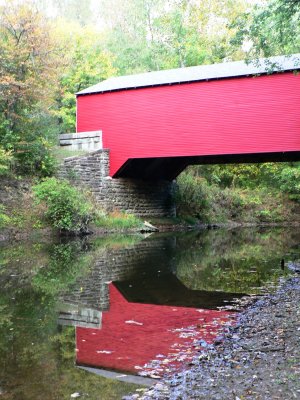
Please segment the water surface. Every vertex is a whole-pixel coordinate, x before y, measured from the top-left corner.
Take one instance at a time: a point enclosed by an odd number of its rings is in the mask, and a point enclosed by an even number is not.
[[[92,367],[94,371],[113,370],[119,375],[139,375],[153,379],[184,367],[203,346],[208,346],[234,319],[234,312],[221,309],[226,305],[234,305],[234,300],[242,295],[264,292],[266,285],[271,288],[281,275],[286,274],[286,269],[282,270],[282,258],[286,262],[299,258],[299,229],[276,228],[266,229],[255,230],[243,229],[206,231],[164,235],[107,237],[56,243],[29,243],[3,244],[0,248],[0,392],[2,399],[70,399],[72,394],[77,393],[90,399],[118,399],[136,387],[131,384],[108,379],[88,372],[78,367]]]

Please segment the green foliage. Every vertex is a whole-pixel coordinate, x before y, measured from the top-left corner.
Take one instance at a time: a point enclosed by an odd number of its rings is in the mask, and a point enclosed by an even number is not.
[[[262,2],[254,7],[255,9],[240,16],[236,20],[232,26],[237,30],[236,38],[231,43],[241,45],[247,41],[251,46],[248,56],[249,59],[264,56],[270,56],[280,54],[290,54],[299,52],[300,40],[300,28],[299,24],[300,12],[300,4],[299,0],[271,0],[267,2]],[[272,70],[272,65],[269,66]]]
[[[5,209],[4,207],[0,205],[0,228],[3,228],[7,226],[11,223],[11,220],[9,216],[5,214]]]
[[[0,86],[1,90],[0,107],[0,145],[6,150],[10,150],[19,172],[27,174],[42,170],[42,175],[47,175],[52,168],[47,144],[44,142],[54,131],[49,125],[51,118],[51,106],[54,99],[56,87],[54,83],[62,60],[54,50],[59,48],[51,35],[49,23],[41,13],[37,12],[30,1],[19,3],[10,1],[0,7]]]
[[[5,151],[0,145],[0,176],[7,175],[9,174],[10,168],[12,161],[12,159],[11,152],[7,151]]]
[[[15,153],[14,155],[17,162],[16,169],[19,173],[26,175],[38,175],[44,177],[51,176],[55,173],[57,166],[56,160],[52,154],[49,143],[45,140],[41,138],[38,138],[29,143],[20,143],[15,146]]]
[[[277,177],[279,184],[281,190],[292,195],[300,195],[300,165],[294,166],[296,167],[288,166],[286,167],[281,170],[279,176]]]
[[[177,178],[178,189],[175,197],[178,208],[178,213],[185,213],[186,210],[192,210],[193,216],[205,220],[205,213],[209,206],[209,191],[207,183],[205,179],[200,177],[195,177],[188,173],[184,172]]]
[[[205,165],[201,166],[193,167],[193,174],[201,176],[205,178],[210,184],[214,184],[218,185],[223,188],[228,187],[257,187],[257,183],[258,179],[261,179],[262,174],[259,164],[231,164],[227,165]]]
[[[66,181],[53,178],[48,178],[33,187],[33,191],[38,201],[43,201],[46,203],[47,207],[46,215],[53,226],[63,231],[64,231],[76,234],[85,233],[88,231],[88,224],[91,220],[93,216],[93,211],[92,206],[83,192],[73,187]]]
[[[72,24],[67,24],[66,26],[61,26],[57,34],[64,39],[66,48],[68,46],[68,52],[66,56],[68,60],[68,67],[61,76],[59,84],[60,89],[57,101],[57,106],[56,115],[60,124],[60,132],[75,132],[76,128],[76,100],[75,93],[101,81],[107,78],[116,72],[112,65],[113,56],[108,51],[103,51],[100,34],[96,29],[89,27],[82,27]]]
[[[244,205],[244,198],[241,192],[228,189],[228,188],[221,189],[218,185],[209,183],[205,178],[194,174],[194,169],[191,167],[180,175],[177,180],[178,186],[176,197],[176,201],[178,209],[178,215],[186,218],[187,215],[198,218],[201,222],[224,222],[233,219],[239,215]]]
[[[167,2],[162,0],[152,0],[148,1],[135,0],[128,2],[120,0],[101,0],[101,10],[107,22],[107,35],[106,48],[115,55],[114,63],[120,75],[136,72],[165,69],[211,63],[223,60],[227,58],[241,59],[243,53],[239,47],[230,44],[230,39],[236,31],[228,27],[248,6],[244,1],[240,0],[233,2],[229,0],[220,1],[200,2],[195,2],[184,0],[172,0]]]
[[[299,200],[299,170],[297,165],[290,167],[285,164],[261,164],[263,165],[231,166],[212,166],[190,167],[177,178],[178,190],[176,196],[178,215],[186,219],[187,216],[198,219],[203,222],[209,222],[213,223],[233,221],[254,223],[265,222],[281,222],[287,220],[294,220],[293,210],[296,206],[288,201],[287,195],[291,198]]]
[[[235,187],[256,189],[254,188],[274,188],[288,194],[300,194],[300,186],[299,182],[300,176],[300,163],[274,163],[252,164],[239,164],[217,165],[204,165],[190,168],[190,173],[194,176],[200,176],[206,179],[209,184],[216,184],[223,188],[229,187],[231,188]]]

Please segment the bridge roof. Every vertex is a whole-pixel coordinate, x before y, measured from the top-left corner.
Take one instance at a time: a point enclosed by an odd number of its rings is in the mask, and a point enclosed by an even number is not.
[[[190,67],[166,70],[156,71],[125,76],[116,77],[112,77],[93,86],[87,88],[77,93],[77,95],[83,95],[138,88],[158,86],[217,79],[237,77],[248,76],[259,74],[264,74],[273,72],[288,71],[296,70],[300,69],[300,53],[289,56],[279,56],[261,59],[248,63],[244,61],[230,62],[226,62],[217,64],[196,66]]]

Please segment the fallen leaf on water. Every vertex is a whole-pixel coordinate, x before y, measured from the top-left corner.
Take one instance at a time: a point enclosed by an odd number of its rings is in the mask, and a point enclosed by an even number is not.
[[[100,350],[96,351],[96,353],[101,354],[111,354],[112,352],[113,351],[103,350]]]
[[[133,324],[138,325],[142,325],[144,324],[133,320],[129,320],[124,322],[127,324]]]

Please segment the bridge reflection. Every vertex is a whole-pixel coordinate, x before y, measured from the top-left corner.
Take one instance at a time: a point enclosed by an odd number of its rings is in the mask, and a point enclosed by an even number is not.
[[[142,375],[152,378],[158,378],[164,375],[175,371],[184,364],[189,363],[200,348],[200,340],[204,341],[205,345],[213,342],[224,326],[232,322],[233,312],[200,309],[189,307],[180,307],[135,303],[128,302],[120,293],[114,284],[109,284],[110,298],[110,310],[102,313],[102,328],[99,330],[76,327],[76,364]]]
[[[176,276],[176,264],[177,238],[173,236],[160,236],[142,240],[124,247],[114,246],[96,255],[93,265],[85,276],[77,280],[61,298],[58,323],[62,325],[71,325],[76,327],[76,364],[153,377],[157,377],[175,370],[184,362],[189,362],[199,348],[200,339],[210,344],[223,328],[223,324],[230,324],[232,320],[232,312],[218,311],[218,307],[230,302],[240,294],[227,293],[222,291],[210,292],[203,290],[193,290],[186,287]]]
[[[190,360],[204,346],[208,346],[221,331],[234,320],[234,311],[220,311],[221,306],[228,305],[245,293],[259,293],[266,282],[278,280],[279,275],[284,273],[280,267],[280,261],[286,252],[297,249],[299,238],[297,231],[284,234],[282,229],[273,229],[271,237],[267,229],[262,228],[258,230],[228,230],[193,232],[183,234],[161,235],[146,238],[138,237],[123,243],[119,240],[114,243],[91,247],[91,266],[61,297],[59,324],[76,326],[76,361],[78,365],[157,377],[174,370]]]

